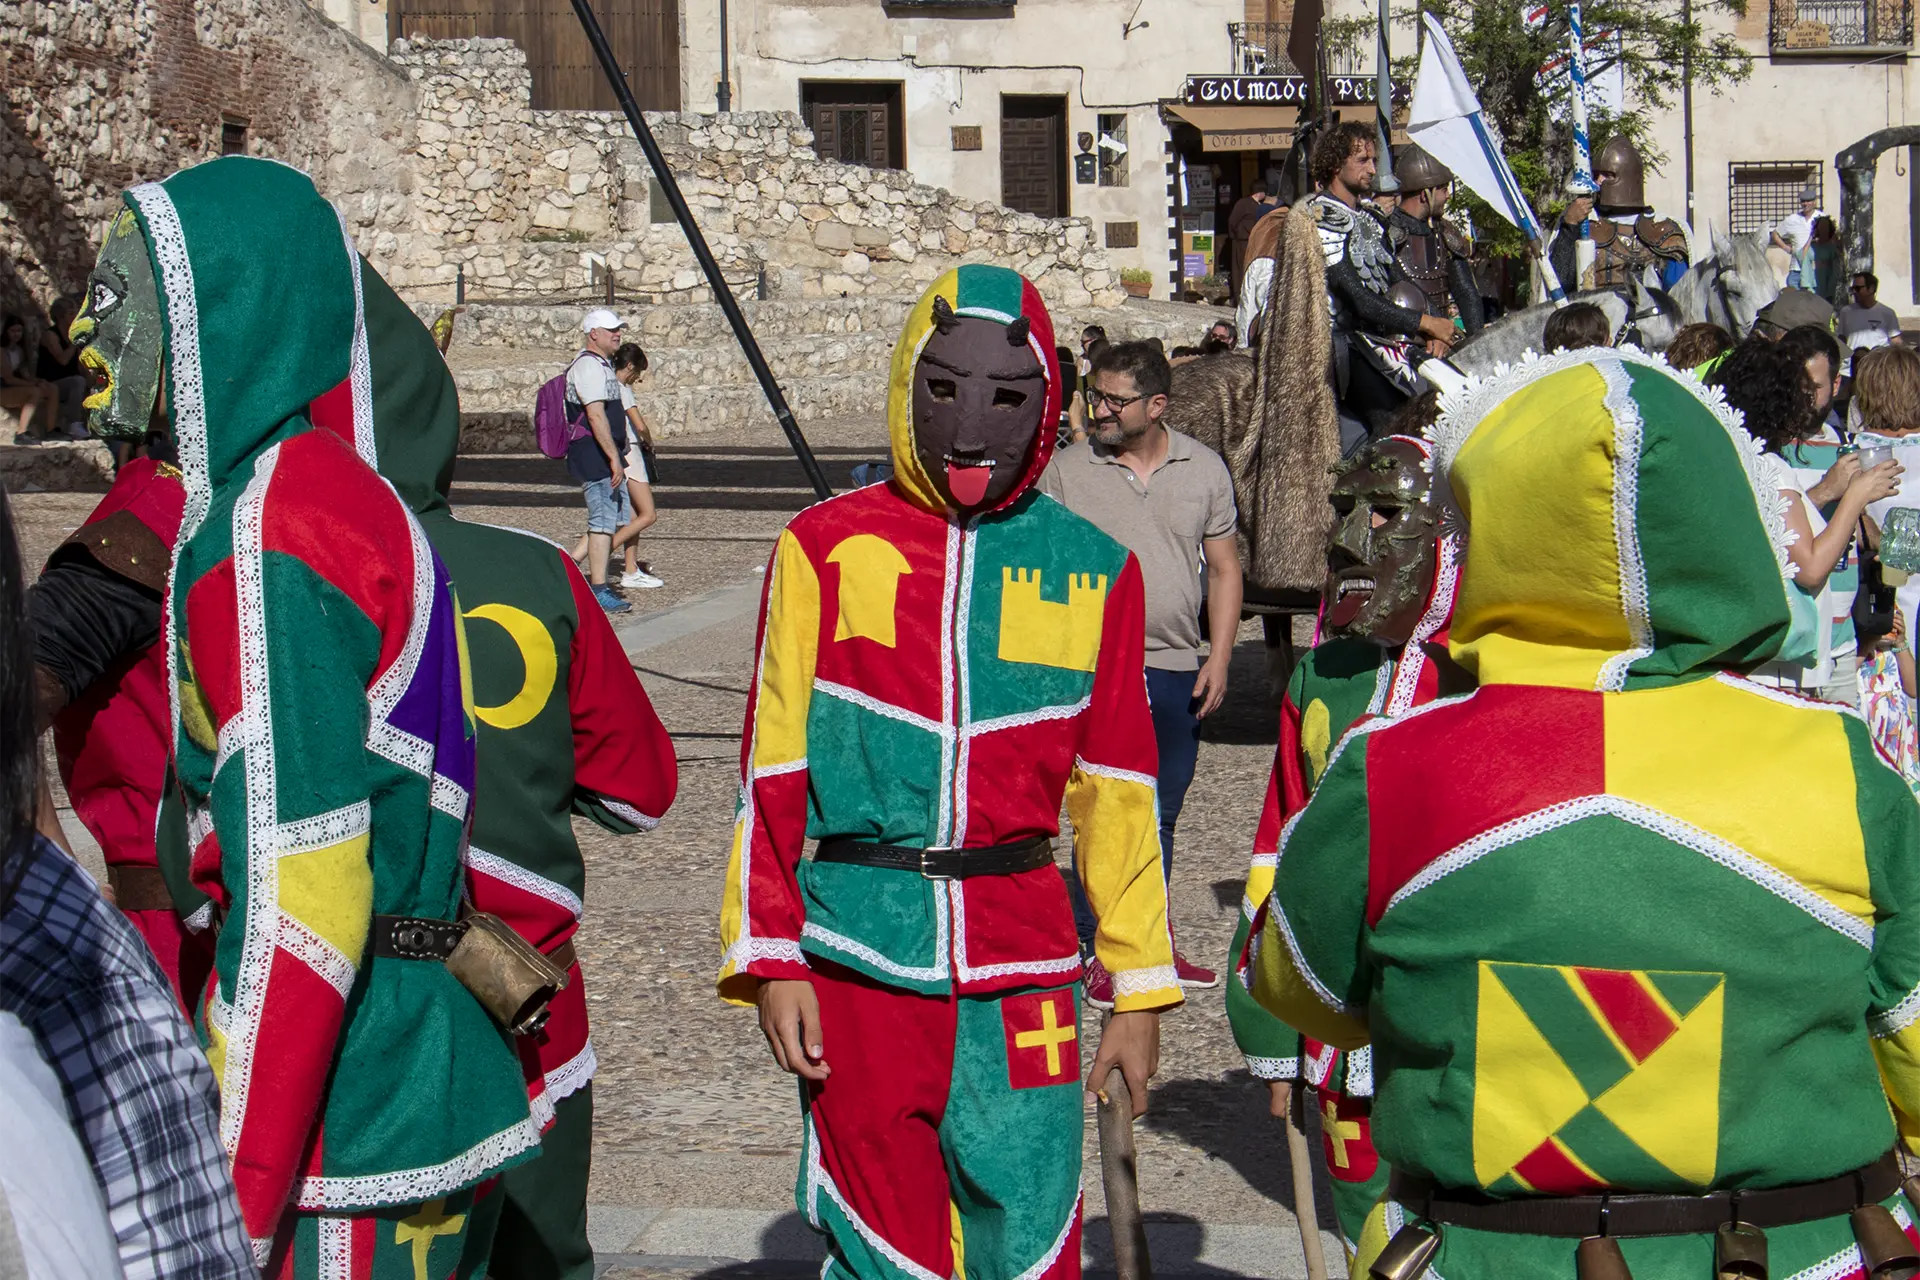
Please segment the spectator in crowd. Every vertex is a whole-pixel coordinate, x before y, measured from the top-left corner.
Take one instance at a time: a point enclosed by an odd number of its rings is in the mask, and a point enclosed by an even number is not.
[[[638,556],[637,537],[657,521],[657,509],[650,489],[654,480],[652,461],[653,442],[650,427],[638,409],[633,388],[648,371],[648,361],[643,349],[636,343],[625,342],[616,349],[612,361],[620,393],[628,443],[625,457],[626,489],[633,517],[615,535],[611,550],[618,554],[624,547],[625,571],[619,582],[623,588],[654,589],[665,584]]]
[[[1201,720],[1218,708],[1226,692],[1228,667],[1240,618],[1242,591],[1232,481],[1220,456],[1161,421],[1170,397],[1170,370],[1165,358],[1147,342],[1109,345],[1097,355],[1089,380],[1094,438],[1057,454],[1041,477],[1040,488],[1129,548],[1140,562],[1146,599],[1146,678],[1158,749],[1157,785],[1163,867],[1170,880],[1175,827],[1196,767]],[[1088,1002],[1110,1008],[1113,998],[1111,978],[1097,958],[1089,960],[1086,990]],[[1082,893],[1072,888],[1083,954],[1093,956],[1094,917]],[[1187,960],[1176,952],[1176,971],[1182,986],[1216,986],[1218,975]],[[1208,625],[1208,655],[1202,661],[1199,621],[1204,601]]]
[[[607,587],[607,577],[613,537],[631,518],[624,462],[627,443],[624,403],[611,359],[621,345],[624,322],[610,309],[593,309],[584,316],[585,345],[567,371],[567,408],[570,416],[584,412],[588,433],[570,443],[567,457],[570,476],[582,487],[587,509],[587,574],[595,599],[610,613],[625,612],[632,607]]]
[[[1222,319],[1213,323],[1200,344],[1200,348],[1204,354],[1214,354],[1220,351],[1233,349],[1238,343],[1238,330],[1235,321]]]
[[[1083,382],[1089,372],[1095,344],[1104,344],[1108,342],[1108,336],[1103,326],[1095,324],[1086,326],[1081,334],[1081,357],[1079,367],[1079,375]]]
[[[35,828],[43,792],[22,565],[9,506],[0,488],[0,1012],[22,1026],[57,1083],[66,1119],[91,1165],[84,1196],[64,1196],[57,1151],[7,1148],[1,1174],[23,1250],[50,1260],[66,1252],[76,1263],[98,1254],[102,1225],[114,1256],[106,1268],[52,1271],[53,1275],[256,1279],[258,1274],[218,1135],[214,1076],[164,977],[140,936],[77,864]],[[45,1180],[15,1177],[25,1160],[46,1160]],[[5,1104],[16,1124],[29,1100],[8,1092]]]
[[[69,327],[78,312],[78,302],[72,295],[62,295],[53,301],[49,309],[51,324],[40,334],[36,362],[36,376],[55,385],[59,398],[58,425],[62,428],[78,428],[68,432],[76,438],[84,438],[86,413],[83,403],[87,393],[88,378],[79,364],[79,347],[67,341]]]
[[[20,316],[8,314],[0,321],[0,408],[15,410],[18,416],[16,443],[26,444],[52,437],[57,428],[58,392],[54,385],[36,377],[28,367],[24,320]],[[33,429],[37,420],[39,427],[38,434]]]
[[[1585,302],[1575,302],[1557,310],[1548,318],[1543,335],[1543,343],[1547,354],[1589,347],[1610,347],[1612,343],[1612,325],[1605,312],[1597,305]]]
[[[1859,339],[1862,334],[1879,334],[1873,345],[1902,342],[1901,329],[1895,311],[1877,299],[1878,277],[1871,272],[1858,272],[1853,275],[1851,285],[1852,300],[1840,306],[1838,313],[1838,329],[1840,340],[1850,347],[1864,345]]]
[[[1800,192],[1799,211],[1782,219],[1771,234],[1770,241],[1773,246],[1782,249],[1789,255],[1790,263],[1785,283],[1786,288],[1811,288],[1812,281],[1802,277],[1802,254],[1811,239],[1814,220],[1820,215],[1817,190],[1810,186]]]
[[[1265,182],[1255,182],[1245,196],[1233,205],[1228,218],[1228,232],[1232,245],[1232,257],[1227,273],[1234,299],[1238,297],[1239,280],[1243,277],[1248,260],[1248,247],[1253,228],[1273,207],[1274,201]]]
[[[1832,412],[1844,372],[1841,347],[1828,329],[1815,325],[1800,325],[1790,330],[1779,338],[1779,346],[1800,361],[1814,395],[1813,426],[1802,434],[1805,438],[1838,441],[1840,424]]]
[[[1098,333],[1090,340],[1083,335],[1083,366],[1077,386],[1074,390],[1068,412],[1070,444],[1081,444],[1089,438],[1088,373],[1092,363],[1111,345],[1106,338],[1104,330],[1098,326],[1089,326],[1085,333]]]
[[[1776,340],[1792,329],[1805,325],[1832,329],[1836,312],[1831,304],[1810,290],[1788,287],[1757,313],[1752,333],[1768,340]]]
[[[1859,352],[1855,355],[1850,423],[1857,430],[1892,437],[1905,436],[1920,431],[1920,353],[1904,345]]]
[[[1698,370],[1732,350],[1735,344],[1733,336],[1724,328],[1711,322],[1701,322],[1682,326],[1665,353],[1667,361],[1676,369]]]
[[[1739,345],[1712,376],[1766,450],[1761,459],[1788,505],[1786,524],[1795,537],[1789,551],[1794,581],[1811,604],[1806,612],[1812,626],[1830,625],[1838,602],[1818,603],[1836,570],[1845,565],[1853,539],[1869,504],[1898,492],[1903,469],[1893,460],[1862,468],[1858,454],[1844,454],[1815,486],[1805,487],[1782,452],[1821,429],[1819,399],[1805,359],[1795,343],[1754,337]],[[1755,678],[1845,705],[1859,704],[1857,653],[1831,651],[1830,673],[1822,683],[1810,685],[1808,668],[1777,661],[1754,673]],[[1831,503],[1830,513],[1824,519],[1821,510]]]
[[[1815,219],[1807,255],[1812,271],[1812,290],[1836,306],[1841,305],[1840,284],[1844,276],[1844,255],[1837,234],[1836,224],[1831,217],[1823,215]]]

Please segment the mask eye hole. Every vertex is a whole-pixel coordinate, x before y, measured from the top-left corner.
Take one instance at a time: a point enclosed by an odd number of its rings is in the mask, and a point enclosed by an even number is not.
[[[104,282],[94,281],[90,285],[87,310],[96,318],[108,313],[120,303],[121,295]]]
[[[1025,403],[1028,397],[1026,393],[1010,388],[1002,388],[996,390],[993,403],[996,408],[1017,409]]]
[[[954,381],[946,379],[929,379],[926,384],[928,392],[934,401],[944,403],[953,401],[956,397],[956,385]]]

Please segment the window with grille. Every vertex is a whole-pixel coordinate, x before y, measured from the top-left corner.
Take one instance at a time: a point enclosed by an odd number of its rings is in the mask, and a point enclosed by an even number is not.
[[[223,118],[221,128],[221,155],[246,155],[248,151],[248,140],[249,126],[247,121],[233,118]]]
[[[1127,187],[1129,183],[1127,115],[1123,113],[1097,115],[1098,136],[1096,143],[1098,158],[1098,185],[1104,187]]]
[[[1736,163],[1729,166],[1730,226],[1735,233],[1766,230],[1787,216],[1799,212],[1799,193],[1808,186],[1823,192],[1823,163],[1814,159],[1781,162]]]

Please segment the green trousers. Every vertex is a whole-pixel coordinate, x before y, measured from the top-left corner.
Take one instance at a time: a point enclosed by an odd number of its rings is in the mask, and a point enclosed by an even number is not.
[[[586,1203],[591,1160],[592,1088],[590,1083],[556,1103],[556,1121],[543,1137],[539,1156],[502,1174],[504,1197],[488,1270],[492,1280],[593,1280],[594,1257],[587,1233]]]

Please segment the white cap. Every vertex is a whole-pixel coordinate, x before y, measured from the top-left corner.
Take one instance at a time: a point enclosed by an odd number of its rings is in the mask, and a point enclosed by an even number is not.
[[[596,329],[619,330],[624,329],[625,323],[613,310],[602,308],[589,310],[583,318],[582,326],[583,332],[590,332]]]

